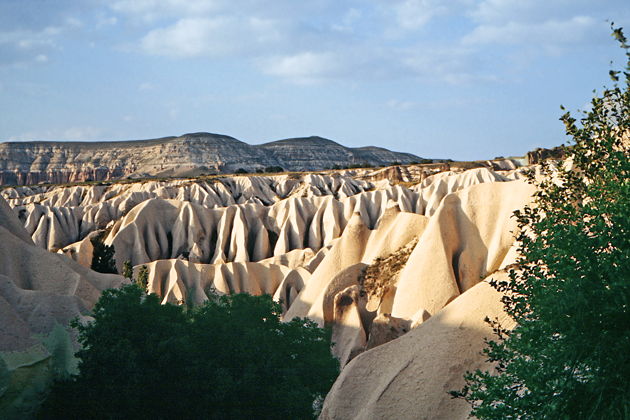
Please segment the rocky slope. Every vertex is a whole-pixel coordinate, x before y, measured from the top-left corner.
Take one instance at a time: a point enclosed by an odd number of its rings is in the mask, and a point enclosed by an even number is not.
[[[451,401],[446,391],[462,386],[464,372],[483,365],[482,338],[491,334],[483,322],[485,316],[502,316],[500,298],[482,279],[503,275],[503,270],[515,261],[514,235],[517,226],[511,212],[529,203],[533,191],[513,162],[505,162],[495,165],[467,170],[414,166],[371,171],[343,171],[338,173],[239,177],[138,182],[112,185],[44,186],[5,188],[0,194],[3,226],[11,232],[0,249],[0,262],[9,288],[0,289],[0,299],[7,301],[5,312],[34,324],[23,334],[43,328],[14,294],[42,290],[67,299],[80,299],[69,313],[85,314],[106,282],[87,268],[92,258],[91,236],[105,231],[105,242],[115,246],[118,267],[130,260],[137,272],[142,264],[149,268],[149,289],[167,303],[199,304],[211,293],[268,293],[283,304],[285,319],[308,317],[333,329],[334,353],[345,368],[325,401],[322,418],[466,418],[469,408],[460,401]],[[47,280],[16,256],[16,252],[44,261],[40,254],[78,273],[59,272],[85,286],[69,288],[66,280],[53,276]],[[26,343],[9,354],[0,349],[0,359],[8,360],[28,351]],[[19,406],[14,394],[0,394],[0,404]],[[13,331],[0,331],[7,343],[13,343]],[[64,316],[56,323],[71,337]],[[118,276],[110,276],[109,284],[123,281]],[[43,312],[57,313],[51,307],[43,306]],[[36,388],[36,375],[27,382]],[[15,367],[7,369],[14,378]]]
[[[242,168],[250,172],[272,166],[278,166],[290,171],[320,170],[337,165],[344,166],[367,163],[376,166],[387,165],[394,161],[406,163],[422,160],[418,157],[405,153],[398,153],[376,147],[348,148],[326,139],[315,137],[290,139],[253,146],[228,136],[206,133],[193,133],[180,136],[149,140],[104,142],[14,142],[0,143],[0,185],[31,185],[43,182],[58,183],[109,180],[131,177],[137,178],[153,176],[164,177],[224,173],[232,173]]]
[[[76,316],[85,321],[89,319],[90,310],[104,289],[118,286],[125,281],[121,276],[97,273],[62,255],[51,253],[35,245],[5,201],[0,196],[0,416],[4,419],[16,419],[31,418],[36,407],[51,378],[61,376],[76,371],[76,360],[73,355],[78,348],[74,332],[67,326]]]

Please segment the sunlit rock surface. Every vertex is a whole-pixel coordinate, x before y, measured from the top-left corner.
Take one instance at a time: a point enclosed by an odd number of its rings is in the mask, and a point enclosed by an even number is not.
[[[200,304],[215,293],[271,294],[283,306],[284,318],[309,317],[320,325],[331,327],[335,345],[332,350],[344,369],[325,402],[322,418],[466,418],[469,408],[445,393],[460,386],[463,372],[483,365],[482,338],[490,333],[482,321],[485,316],[502,316],[499,298],[483,279],[498,275],[515,260],[516,221],[511,214],[531,201],[533,188],[523,180],[523,169],[506,161],[491,167],[422,171],[414,169],[356,170],[333,173],[230,177],[80,186],[40,186],[8,188],[1,191],[0,248],[0,312],[12,321],[3,324],[0,353],[10,375],[21,367],[8,352],[42,350],[31,360],[49,360],[53,354],[64,354],[64,370],[73,369],[72,334],[66,327],[70,317],[87,315],[103,289],[121,284],[122,277],[95,273],[88,269],[92,259],[92,239],[103,232],[105,244],[114,246],[118,270],[129,260],[137,273],[143,264],[149,269],[149,291],[172,304]],[[22,407],[37,396],[36,392],[25,399],[14,393],[0,395],[0,404]],[[32,389],[41,389],[43,373],[37,370],[27,382]],[[51,344],[41,338],[47,334],[56,337]]]

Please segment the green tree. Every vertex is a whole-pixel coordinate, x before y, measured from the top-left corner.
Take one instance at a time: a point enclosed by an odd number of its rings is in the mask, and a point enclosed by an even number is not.
[[[205,304],[189,310],[170,304],[160,305],[157,295],[147,295],[135,284],[105,291],[93,310],[94,321],[86,325],[75,324],[83,348],[77,354],[80,360],[79,374],[55,384],[40,413],[40,419],[107,419],[132,418],[179,419],[183,418],[216,419],[302,419],[315,417],[314,402],[321,400],[332,385],[338,373],[338,362],[330,354],[330,332],[319,328],[311,321],[300,319],[285,323],[280,321],[281,307],[268,296],[237,295],[216,297]]]
[[[566,153],[572,156],[572,168],[543,165],[543,178],[539,182],[534,205],[515,214],[523,232],[519,237],[521,254],[517,270],[510,270],[510,282],[494,282],[493,286],[504,293],[505,310],[518,326],[510,332],[492,321],[499,340],[488,342],[485,352],[496,365],[496,373],[478,371],[467,374],[465,388],[452,394],[464,398],[473,405],[473,415],[481,419],[605,419],[630,418],[630,395],[627,390],[630,377],[630,115],[630,50],[621,29],[613,29],[613,34],[625,51],[628,59],[623,87],[619,87],[620,72],[610,72],[615,85],[592,100],[592,110],[584,114],[580,124],[567,112],[561,118],[574,142]]]
[[[93,255],[91,264],[91,268],[96,271],[103,273],[117,273],[116,262],[114,258],[115,250],[113,245],[109,246],[104,244],[104,240],[105,232],[102,232],[90,239],[93,246]]]
[[[135,281],[136,284],[141,287],[142,290],[146,292],[148,288],[148,281],[149,271],[147,265],[143,265],[139,268],[137,278]]]
[[[133,268],[132,264],[130,260],[126,260],[123,264],[123,270],[122,275],[126,278],[130,280],[134,279],[133,278]]]

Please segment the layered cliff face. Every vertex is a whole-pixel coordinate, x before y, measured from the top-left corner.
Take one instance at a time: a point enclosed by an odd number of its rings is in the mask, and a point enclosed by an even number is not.
[[[111,180],[129,177],[137,178],[154,176],[163,177],[183,177],[203,174],[232,173],[242,168],[250,172],[272,166],[280,167],[290,171],[319,170],[335,165],[347,166],[353,164],[387,165],[394,161],[405,163],[421,160],[417,156],[375,148],[352,149],[340,145],[332,141],[316,137],[286,140],[253,146],[228,136],[206,133],[194,133],[181,136],[149,140],[109,142],[22,142],[0,143],[0,185],[31,185],[43,182],[56,183]]]
[[[533,188],[522,180],[522,169],[494,170],[489,167],[445,171],[414,166],[373,171],[346,171],[328,175],[314,174],[217,178],[212,181],[195,179],[161,182],[153,181],[122,184],[62,187],[44,186],[8,188],[2,191],[7,222],[21,242],[72,267],[89,264],[92,257],[91,235],[105,231],[105,242],[115,246],[118,269],[127,260],[138,270],[142,264],[149,268],[149,290],[159,295],[164,303],[201,304],[212,293],[269,293],[284,306],[284,318],[307,317],[332,328],[335,345],[332,350],[345,368],[325,401],[322,418],[467,418],[468,406],[450,400],[445,391],[462,386],[464,372],[483,365],[482,338],[492,333],[483,325],[484,316],[502,316],[500,298],[483,280],[501,274],[515,259],[516,222],[511,213],[529,203]],[[29,278],[37,278],[37,287],[55,291],[56,280],[50,283],[27,272],[20,274],[17,266],[6,272],[14,287],[27,289]],[[81,302],[87,309],[102,286],[99,282]],[[81,287],[75,292],[64,286],[55,293],[66,296],[87,289]],[[13,245],[0,249],[11,262]],[[9,307],[16,313],[19,301],[11,297]]]
[[[259,145],[263,149],[270,152],[278,161],[283,163],[289,170],[306,171],[319,170],[332,167],[336,165],[341,166],[368,164],[375,166],[389,165],[394,162],[405,163],[418,162],[423,159],[408,153],[393,152],[383,148],[374,147],[348,148],[326,139],[315,136],[282,140]]]

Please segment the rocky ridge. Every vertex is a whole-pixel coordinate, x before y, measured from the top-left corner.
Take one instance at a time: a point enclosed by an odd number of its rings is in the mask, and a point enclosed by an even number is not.
[[[148,140],[97,142],[12,142],[0,143],[0,185],[32,185],[40,183],[59,183],[112,180],[125,178],[168,177],[184,177],[205,174],[233,173],[240,169],[251,172],[268,167],[279,167],[289,171],[305,171],[320,170],[337,165],[344,167],[355,164],[367,164],[375,166],[389,165],[393,162],[407,163],[421,161],[419,157],[406,153],[399,153],[376,147],[350,148],[320,137],[312,137],[281,140],[260,145],[250,145],[229,136],[207,133],[192,133],[180,136]]]

